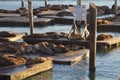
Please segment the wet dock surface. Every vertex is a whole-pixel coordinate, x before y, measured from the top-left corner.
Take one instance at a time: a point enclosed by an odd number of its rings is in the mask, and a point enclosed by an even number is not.
[[[83,50],[70,51],[67,53],[62,53],[64,54],[60,53],[62,54],[58,54],[54,56],[52,56],[53,62],[59,64],[69,64],[70,65],[75,64],[83,60],[83,58],[86,58],[90,56],[88,56],[89,54],[89,50],[87,49],[81,49]]]
[[[53,65],[52,66],[52,61],[51,60],[47,60],[47,61],[41,63],[30,65],[25,66],[27,65],[12,66],[3,68],[0,68],[0,79],[5,80],[21,80],[31,76],[39,73],[42,72],[52,69]]]
[[[0,75],[9,75],[22,71],[27,69],[27,66],[25,65],[21,65],[17,66],[13,66],[4,68],[0,68]]]
[[[119,32],[120,30],[120,22],[113,22],[109,24],[104,24],[98,25],[98,31],[108,31],[111,32],[109,31],[115,32]]]
[[[21,15],[19,14],[6,13],[0,13],[0,18],[7,17],[19,17]]]
[[[17,35],[14,37],[0,37],[0,41],[16,41],[20,39],[21,38],[27,34],[25,33],[21,33],[13,32]]]

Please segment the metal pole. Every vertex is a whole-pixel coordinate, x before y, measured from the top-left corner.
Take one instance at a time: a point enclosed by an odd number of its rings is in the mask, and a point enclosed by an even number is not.
[[[28,0],[28,4],[29,12],[29,18],[30,30],[30,34],[33,34],[34,30],[34,24],[33,15],[32,2],[31,0]]]
[[[90,53],[89,64],[89,71],[91,72],[95,72],[96,70],[96,40],[97,26],[97,10],[96,6],[92,3],[90,3],[90,12],[91,10],[90,15],[90,24],[89,22],[90,26],[88,27],[90,27],[89,31],[90,29],[90,47],[89,45],[90,49]]]
[[[117,4],[117,0],[115,0],[115,15],[117,15],[117,11],[118,9]]]
[[[24,0],[20,0],[22,1],[21,4],[22,9],[24,6]]]

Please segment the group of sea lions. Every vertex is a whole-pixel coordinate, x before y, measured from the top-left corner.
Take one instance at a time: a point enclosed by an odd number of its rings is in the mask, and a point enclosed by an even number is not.
[[[24,57],[21,55],[28,54],[37,54],[35,53],[40,54],[49,55],[51,56],[56,54],[60,54],[68,52],[71,50],[76,50],[83,49],[86,47],[76,45],[75,44],[73,48],[73,45],[69,45],[57,44],[57,45],[52,43],[44,42],[42,42],[34,44],[28,44],[25,42],[1,42],[0,45],[0,52],[5,54],[0,54],[0,67],[8,66],[13,65],[19,65],[24,64],[28,65],[38,63],[44,62],[45,61],[49,59],[44,57],[28,58]],[[101,34],[97,36],[97,40],[103,40],[113,38],[113,36],[108,34]]]
[[[101,34],[97,36],[97,40],[104,40],[108,39],[113,38],[113,36],[109,34],[103,34],[105,33]]]
[[[0,68],[3,68],[8,66],[19,65],[23,65],[23,64],[28,66],[31,65],[41,63],[49,59],[52,59],[48,57],[41,57],[39,56],[34,58],[30,58],[23,56],[19,56],[12,54],[4,53],[6,54],[1,54],[0,57]]]
[[[53,55],[63,53],[69,52],[71,50],[75,50],[84,49],[84,47],[75,45],[73,45],[77,47],[73,47],[70,45],[57,44],[57,45],[52,43],[44,42],[42,42],[34,44],[28,44],[24,42],[9,42],[7,43],[0,43],[0,52],[5,53],[13,53],[18,55],[27,54],[36,54],[36,53],[40,54],[49,55]]]

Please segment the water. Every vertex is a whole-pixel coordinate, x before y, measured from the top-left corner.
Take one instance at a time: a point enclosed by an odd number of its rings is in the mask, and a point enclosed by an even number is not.
[[[17,8],[21,7],[21,0],[0,0],[0,8],[3,9],[19,9]],[[82,4],[88,5],[86,6],[89,7],[89,3],[92,2],[97,4],[95,5],[103,6],[101,5],[106,5],[110,7],[111,8],[114,3],[114,0],[101,0],[103,1],[99,0],[82,0]],[[75,0],[48,0],[48,4],[71,4],[76,5],[77,3],[77,1]],[[31,0],[34,2],[32,3],[34,8],[41,6],[44,6],[45,2],[44,4],[44,0]],[[27,0],[25,0],[24,3],[25,3],[25,7],[29,6],[28,5],[28,4]],[[120,4],[119,0],[118,3],[119,4]]]
[[[88,60],[84,60],[81,62],[75,65],[70,66],[68,65],[57,65],[55,64],[53,69],[45,72],[43,73],[38,74],[27,79],[24,80],[118,80],[118,79],[120,76],[120,47],[116,48],[115,48],[107,52],[97,52],[96,65],[96,73],[94,75],[96,76],[89,76]],[[70,29],[72,25],[66,25],[54,24],[56,25],[52,25],[43,27],[38,27],[34,29],[35,33],[40,33],[52,31],[61,32],[69,32]],[[21,5],[20,0],[18,1],[6,1],[2,0],[4,1],[0,1],[0,9],[18,9]],[[93,2],[100,6],[102,5],[106,5],[110,7],[114,2],[114,0],[82,0],[82,3],[87,5],[88,6],[89,6],[89,2]],[[17,32],[27,32],[29,35],[29,27],[21,27],[17,26],[13,27],[6,27],[0,26],[0,30],[14,31]],[[51,0],[47,2],[51,4],[76,4],[76,1],[74,0]],[[38,1],[40,0],[35,1],[35,0],[33,2],[33,7],[44,6],[44,1]],[[114,35],[115,36],[120,36],[120,33],[116,32],[105,32],[105,33]],[[25,1],[25,5],[27,8],[27,1]],[[118,1],[118,6],[120,3],[120,1]],[[98,34],[102,33],[103,32],[98,32]]]

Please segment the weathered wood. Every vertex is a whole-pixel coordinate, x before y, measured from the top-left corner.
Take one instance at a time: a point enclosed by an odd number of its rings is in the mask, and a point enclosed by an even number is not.
[[[120,44],[120,37],[114,37],[112,38],[100,41],[97,41],[98,46],[99,44],[103,45],[108,46],[108,47],[116,44],[116,46],[119,42]]]
[[[15,25],[22,26],[28,26],[29,24],[29,18],[27,17],[13,16],[15,17],[10,16],[12,17],[8,17],[0,18],[0,25],[7,26],[17,26]],[[53,19],[47,18],[34,18],[34,22],[35,26],[40,26],[38,27],[43,26],[49,24],[53,21]]]
[[[77,5],[81,5],[82,1],[83,0],[77,0]]]
[[[90,55],[89,64],[89,68],[90,72],[95,72],[96,70],[96,40],[97,26],[97,9],[95,5],[96,4],[90,3],[90,24],[89,22],[90,26],[90,31],[89,29],[90,33],[90,48],[89,46],[90,50]]]
[[[42,54],[38,53],[39,54],[35,54],[29,55],[28,53],[27,57],[35,57],[40,55],[41,56],[47,57],[45,56],[49,57],[48,56],[52,58],[54,64],[61,64],[72,65],[76,64],[82,60],[88,58],[89,58],[89,50],[87,49],[83,49],[79,50],[73,50],[75,51],[71,50],[69,52],[65,53],[56,53],[52,56]]]
[[[87,49],[81,49],[83,50],[70,51],[66,53],[56,54],[58,55],[52,56],[52,58],[54,63],[61,64],[69,64],[70,65],[75,64],[81,61],[82,60],[84,60],[82,59],[90,56],[88,56],[89,54],[89,50]]]
[[[52,60],[50,59],[42,63],[36,64],[29,66],[24,65],[18,66],[11,67],[13,66],[10,67],[12,68],[8,67],[10,68],[0,69],[0,79],[5,80],[20,80],[31,76],[39,73],[47,70],[52,69],[53,65],[52,64]]]
[[[98,31],[113,31],[111,32],[115,31],[113,32],[119,32],[120,30],[120,22],[112,22],[109,24],[102,24],[98,25],[97,29],[98,27]]]
[[[50,18],[54,19],[55,24],[56,23],[67,24],[73,24],[73,16],[43,16],[43,18]]]
[[[78,35],[80,35],[80,33],[74,21],[71,29],[70,32],[69,32],[67,37],[70,38],[73,33],[74,37],[75,37],[76,33]],[[77,36],[78,38],[80,37],[78,36]],[[72,33],[72,31],[73,31],[73,32]]]
[[[39,17],[50,16],[56,16],[57,13],[61,11],[49,10],[47,11],[42,11],[42,12],[37,14],[37,17],[41,18]]]
[[[115,0],[115,15],[117,15],[118,11],[117,0]]]
[[[16,17],[20,16],[20,14],[10,13],[0,13],[0,18],[7,17]]]
[[[21,7],[24,7],[24,0],[21,0]]]
[[[16,36],[14,37],[0,37],[0,41],[16,41],[20,39],[27,34],[25,33],[19,33],[15,32]]]
[[[41,42],[45,41],[57,44],[74,44],[80,45],[83,46],[81,45],[86,46],[88,47],[89,45],[89,41],[87,40],[74,40],[62,39],[58,39],[44,38],[23,38],[25,42],[32,44]],[[97,46],[105,46],[114,45],[120,43],[120,37],[114,37],[109,39],[97,41]]]
[[[85,26],[81,35],[81,37],[85,39],[89,36],[89,32],[87,28],[87,24],[85,24]]]
[[[34,32],[34,24],[33,15],[32,2],[31,0],[28,0],[28,4],[29,12],[29,19],[30,23],[29,21],[30,27],[30,34],[33,34]]]
[[[45,0],[45,7],[47,7],[48,3],[48,2],[49,1]]]

